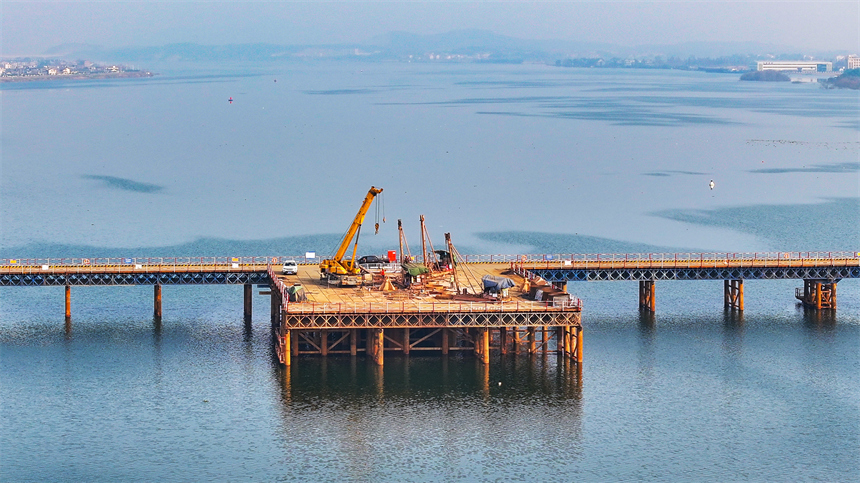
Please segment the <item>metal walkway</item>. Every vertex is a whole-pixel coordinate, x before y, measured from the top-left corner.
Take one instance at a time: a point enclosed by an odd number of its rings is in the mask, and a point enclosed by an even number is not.
[[[758,279],[773,280],[780,279],[821,280],[836,281],[848,278],[860,278],[860,252],[777,252],[771,253],[736,254],[636,254],[574,255],[569,258],[552,258],[548,260],[522,260],[517,265],[518,270],[530,272],[550,282],[587,281],[729,280]]]
[[[267,270],[270,265],[279,263],[280,257],[262,257],[236,258],[229,257],[187,258],[130,258],[116,259],[112,258],[42,259],[0,259],[0,286],[99,286],[122,285],[189,285],[212,284],[266,284],[270,282]]]
[[[521,255],[464,255],[464,263],[510,263],[521,272],[529,272],[550,282],[587,281],[706,280],[779,279],[818,280],[836,281],[849,278],[860,278],[860,252],[774,252],[766,253],[593,254]],[[184,257],[180,258],[118,258],[0,259],[0,286],[123,285],[232,284],[262,284],[270,282],[267,272],[270,266],[279,266],[284,260],[293,259],[303,263],[316,263],[299,257]]]

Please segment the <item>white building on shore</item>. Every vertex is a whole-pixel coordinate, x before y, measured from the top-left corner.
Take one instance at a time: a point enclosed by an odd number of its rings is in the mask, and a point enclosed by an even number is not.
[[[757,70],[760,71],[768,70],[787,71],[810,73],[819,72],[832,72],[832,62],[818,61],[759,61],[757,64]]]

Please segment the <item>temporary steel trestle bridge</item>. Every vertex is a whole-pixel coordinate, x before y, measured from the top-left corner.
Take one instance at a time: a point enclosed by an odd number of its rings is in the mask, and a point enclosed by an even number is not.
[[[715,253],[578,255],[546,258],[542,260],[522,259],[516,266],[520,273],[541,278],[555,284],[564,284],[570,281],[639,281],[639,307],[653,312],[656,307],[655,282],[675,280],[724,280],[724,307],[744,311],[743,280],[766,280],[795,279],[804,280],[804,287],[797,289],[795,295],[804,305],[821,309],[836,309],[836,285],[841,279],[860,278],[860,252],[774,252],[769,253]]]
[[[64,286],[67,324],[71,316],[71,286],[154,285],[154,317],[162,318],[161,290],[163,285],[202,284],[235,284],[244,286],[244,315],[250,321],[253,285],[267,286],[271,299],[271,317],[280,361],[287,365],[299,354],[365,354],[381,366],[384,352],[438,351],[443,354],[460,350],[472,350],[481,361],[488,364],[490,351],[495,348],[502,353],[536,353],[556,351],[577,362],[582,362],[581,302],[575,299],[559,302],[534,302],[528,295],[526,286],[545,284],[564,289],[569,281],[639,281],[639,308],[653,312],[656,307],[655,282],[667,280],[724,280],[724,307],[744,311],[744,279],[799,279],[805,284],[794,294],[804,305],[818,309],[836,309],[836,283],[845,278],[860,278],[860,252],[778,252],[758,253],[511,255],[464,255],[461,261],[473,267],[496,267],[523,282],[512,301],[496,302],[427,299],[421,296],[394,299],[340,300],[334,303],[323,287],[313,287],[325,301],[290,302],[288,284],[279,273],[281,264],[288,259],[297,260],[308,274],[315,270],[315,261],[297,257],[254,257],[15,259],[0,259],[0,286]]]

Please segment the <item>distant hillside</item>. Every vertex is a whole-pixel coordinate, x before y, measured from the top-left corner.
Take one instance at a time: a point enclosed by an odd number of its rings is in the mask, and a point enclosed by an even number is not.
[[[689,56],[704,57],[723,57],[737,55],[746,55],[763,56],[769,54],[783,53],[788,58],[803,58],[803,54],[797,53],[797,48],[789,46],[757,42],[743,42],[739,41],[729,42],[684,42],[673,44],[640,45],[635,48],[636,52],[643,54],[651,53],[664,56],[676,56],[685,57]],[[830,58],[831,54],[815,54],[817,55],[825,55]]]
[[[172,60],[185,61],[269,61],[294,55],[303,48],[299,46],[284,46],[269,44],[250,44],[215,46],[207,46],[189,43],[163,45],[162,46],[132,47],[109,49],[86,45],[65,45],[47,51],[51,55],[63,55],[67,57],[82,58],[121,62],[138,62]]]
[[[109,62],[186,61],[251,61],[260,62],[309,59],[351,59],[371,61],[385,60],[478,62],[499,61],[555,62],[555,60],[593,58],[674,58],[684,60],[691,58],[739,56],[744,57],[774,56],[783,57],[778,52],[794,51],[790,48],[751,42],[693,42],[665,45],[621,46],[616,44],[565,40],[531,40],[511,37],[484,30],[457,30],[439,34],[417,34],[405,32],[392,32],[360,43],[311,45],[235,44],[218,46],[183,43],[155,46],[109,48],[80,44],[67,44],[50,49],[44,54],[56,57],[83,58]]]
[[[557,58],[569,56],[614,56],[623,49],[613,45],[583,42],[525,40],[504,36],[481,30],[461,30],[442,34],[422,35],[403,32],[394,32],[376,37],[368,41],[352,44],[296,45],[253,44],[239,44],[216,46],[187,43],[140,47],[108,48],[82,44],[67,44],[50,49],[44,55],[105,60],[120,62],[137,62],[170,60],[181,61],[270,61],[297,60],[309,58],[324,59],[353,58],[357,60],[402,60],[431,59],[428,54],[435,54],[432,59],[439,60],[461,59],[466,60],[504,61],[514,59],[522,61],[552,61]]]
[[[421,35],[404,32],[392,32],[369,40],[366,44],[374,46],[388,53],[396,56],[421,54],[431,52],[473,55],[480,53],[493,53],[497,55],[518,56],[531,60],[550,58],[572,55],[579,56],[610,56],[622,49],[617,45],[605,43],[563,41],[555,40],[527,40],[506,36],[483,30],[458,30],[440,34]]]
[[[860,90],[860,68],[853,69],[844,71],[841,75],[822,81],[823,84],[829,88],[845,88],[857,90]]]

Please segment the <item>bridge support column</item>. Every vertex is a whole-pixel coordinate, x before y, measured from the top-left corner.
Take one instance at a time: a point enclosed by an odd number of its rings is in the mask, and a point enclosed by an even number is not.
[[[162,318],[162,286],[159,284],[154,284],[154,316],[157,320]]]
[[[724,280],[724,308],[742,311],[744,310],[744,283],[743,278],[739,280]]]
[[[252,284],[244,284],[244,320],[249,321],[252,317]]]
[[[489,364],[489,350],[490,330],[485,327],[477,328],[477,332],[475,340],[475,354],[483,364]]]
[[[574,352],[572,355],[577,363],[581,364],[583,360],[583,331],[582,327],[572,327],[574,343],[575,343]]]
[[[279,293],[276,287],[272,287],[270,297],[270,311],[271,323],[273,327],[277,326],[281,319],[280,315],[281,307],[281,298]]]
[[[830,285],[831,293],[831,308],[834,309],[836,308],[837,282],[833,282],[828,285]]]
[[[566,335],[564,326],[557,326],[556,329],[557,349],[557,353],[564,355],[566,352]]]
[[[567,357],[568,355],[570,345],[569,340],[569,330],[568,326],[559,326],[559,339],[558,346],[559,350],[563,356]]]
[[[572,358],[573,354],[572,339],[572,334],[570,326],[562,326],[558,328],[560,329],[559,350],[561,354],[562,354],[564,358]]]
[[[350,355],[354,357],[357,353],[357,344],[358,334],[357,329],[351,329],[349,334],[350,346]]]
[[[577,349],[576,347],[577,355],[577,359],[576,357],[577,362],[581,364],[583,361],[583,329],[581,326],[576,328],[577,332]]]
[[[655,284],[653,280],[644,280],[639,282],[639,308],[655,312],[656,308],[655,288]]]
[[[507,331],[507,327],[499,327],[500,353],[504,355],[508,353]]]
[[[541,344],[536,346],[536,352],[545,354],[547,350],[547,329],[546,325],[536,329],[536,332],[540,332],[541,338],[540,340]]]
[[[520,346],[521,342],[520,333],[519,327],[514,326],[516,327],[512,327],[512,349],[514,354],[519,354],[521,351]]]
[[[450,344],[449,339],[449,329],[445,328],[441,328],[441,355],[448,355],[449,351]]]
[[[285,329],[284,332],[281,343],[282,357],[282,363],[286,366],[291,366],[292,346],[292,331],[289,329]]]
[[[404,355],[408,355],[410,352],[410,328],[404,328],[403,331],[402,346],[402,350]]]
[[[383,329],[379,328],[371,328],[367,330],[367,353],[378,366],[383,366],[384,342],[384,336]]]
[[[804,280],[804,286],[802,296],[797,290],[796,296],[805,306],[814,308],[818,310],[827,309],[836,309],[836,293],[837,281],[809,280]]]
[[[535,354],[536,350],[536,332],[535,327],[527,327],[528,350],[528,354]]]
[[[68,320],[71,318],[71,296],[70,285],[65,285],[65,319]]]

